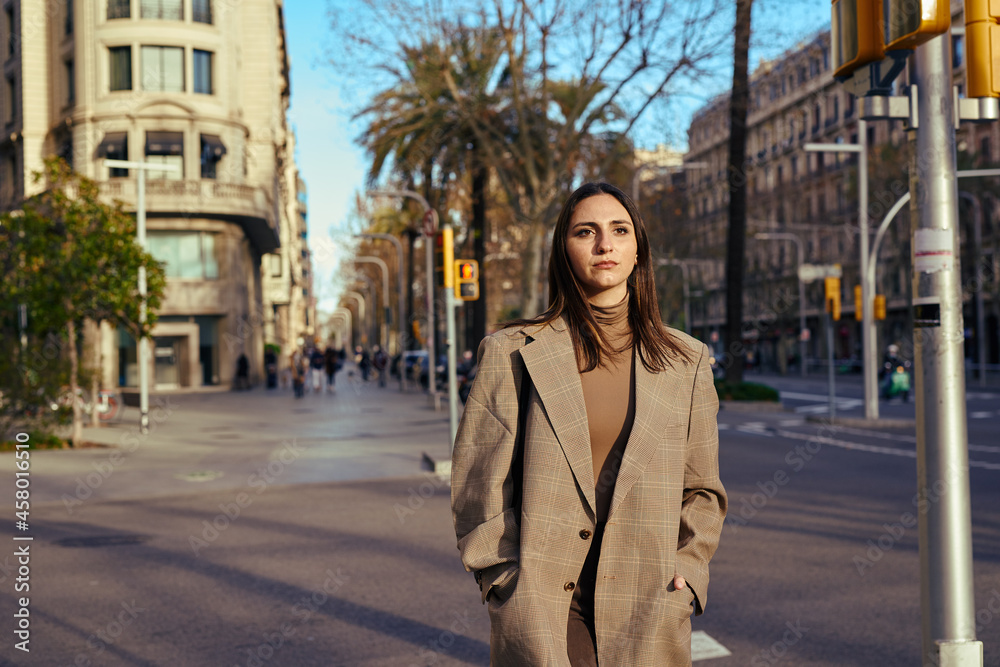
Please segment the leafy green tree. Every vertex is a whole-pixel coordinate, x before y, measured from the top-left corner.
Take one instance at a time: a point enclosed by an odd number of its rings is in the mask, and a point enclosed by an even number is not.
[[[3,215],[0,225],[0,305],[27,304],[31,334],[37,339],[62,340],[61,356],[68,360],[68,381],[71,397],[76,395],[83,375],[79,358],[80,332],[84,320],[106,321],[113,327],[123,326],[136,339],[150,335],[165,289],[165,276],[162,265],[135,243],[136,221],[119,203],[109,204],[102,200],[97,183],[73,172],[62,159],[53,158],[45,162],[43,171],[35,174],[36,181],[44,185],[43,192],[26,200],[19,210]],[[145,322],[140,322],[140,304],[138,276],[140,266],[146,266],[148,315]],[[30,359],[24,359],[17,378],[6,374],[2,379],[3,385],[34,383]],[[78,401],[73,401],[73,442],[82,440],[82,414]]]

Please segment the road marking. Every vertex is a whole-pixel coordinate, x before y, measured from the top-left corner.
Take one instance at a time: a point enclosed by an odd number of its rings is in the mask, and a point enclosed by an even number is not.
[[[983,419],[990,418],[994,416],[994,412],[990,411],[977,411],[969,414],[969,417],[975,419]]]
[[[800,414],[821,414],[829,412],[829,403],[827,403],[805,406],[801,406],[794,409],[794,412]],[[863,401],[858,399],[843,399],[837,398],[836,405],[837,410],[849,410],[863,405]]]
[[[699,630],[691,632],[691,647],[692,661],[696,661],[722,657],[726,657],[732,655],[730,651],[704,631]]]
[[[793,392],[780,391],[779,393],[781,398],[791,398],[796,400],[813,401],[828,401],[829,397],[828,395]],[[838,400],[857,400],[857,399],[846,397],[834,397]]]
[[[729,424],[723,423],[718,423],[718,430],[722,431],[725,430],[729,430],[730,426]]]
[[[221,477],[225,474],[221,471],[203,470],[201,471],[196,471],[184,474],[176,474],[174,477],[181,480],[192,482],[207,482]]]
[[[805,421],[801,419],[790,419],[786,420],[782,420],[778,422],[779,426],[787,427],[792,426],[799,426],[804,425]]]
[[[967,400],[997,400],[998,395],[994,393],[972,392],[967,392],[966,395]]]
[[[913,450],[890,447],[882,447],[853,442],[816,435],[811,435],[791,431],[777,430],[777,435],[793,439],[812,441],[846,449],[911,458],[916,458],[917,452]],[[1000,463],[993,463],[982,461],[970,460],[968,466],[991,470],[1000,470]]]
[[[856,428],[841,426],[834,427],[836,432],[840,432],[867,437],[890,440],[915,444],[917,440],[915,436],[879,432]],[[986,453],[1000,453],[1000,447],[970,444],[968,446],[969,451],[976,451]]]

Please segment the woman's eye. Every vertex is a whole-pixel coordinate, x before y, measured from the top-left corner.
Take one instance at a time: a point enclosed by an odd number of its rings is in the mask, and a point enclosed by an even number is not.
[[[629,232],[628,228],[624,227],[617,227],[619,228],[615,228],[615,232],[624,235],[628,234]]]
[[[576,236],[581,237],[589,234],[593,231],[589,229],[582,229],[576,233]]]

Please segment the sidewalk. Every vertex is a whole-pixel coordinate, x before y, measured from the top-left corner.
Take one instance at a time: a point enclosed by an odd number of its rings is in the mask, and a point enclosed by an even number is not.
[[[398,382],[379,389],[377,382],[362,383],[343,372],[338,377],[337,394],[308,394],[296,400],[290,389],[255,388],[251,391],[152,395],[150,402],[150,434],[139,435],[137,408],[127,407],[120,422],[97,428],[85,427],[83,439],[108,446],[67,451],[39,451],[32,454],[32,496],[35,503],[65,500],[64,495],[83,500],[154,496],[235,488],[247,484],[254,474],[281,469],[276,483],[293,484],[407,476],[421,473],[424,452],[448,459],[448,412],[435,412],[422,392],[400,393]],[[13,473],[13,457],[0,457],[0,474]]]

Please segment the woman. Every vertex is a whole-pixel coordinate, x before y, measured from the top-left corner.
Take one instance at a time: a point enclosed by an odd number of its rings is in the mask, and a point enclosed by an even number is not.
[[[718,476],[717,398],[706,345],[661,324],[648,239],[638,210],[621,190],[605,183],[586,183],[569,197],[556,224],[549,270],[550,308],[537,318],[516,321],[485,339],[479,349],[479,368],[455,442],[452,475],[452,509],[464,567],[475,573],[491,618],[491,664],[496,665],[686,665],[690,663],[690,614],[701,614],[707,602],[708,564],[718,544],[728,499]]]

